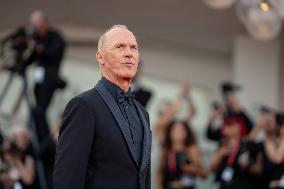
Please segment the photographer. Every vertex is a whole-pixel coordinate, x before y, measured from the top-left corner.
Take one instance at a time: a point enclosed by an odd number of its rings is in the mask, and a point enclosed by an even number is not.
[[[3,172],[7,175],[3,174],[2,176],[6,177],[6,182],[10,180],[7,177],[8,175],[13,183],[17,183],[21,185],[22,189],[35,189],[39,188],[36,172],[36,166],[35,161],[34,154],[31,147],[30,136],[28,132],[25,128],[21,127],[13,127],[11,134],[5,144],[3,148],[3,159],[4,165],[8,168]]]
[[[5,71],[9,72],[9,77],[0,95],[0,107],[4,100],[4,99],[7,95],[8,90],[11,86],[13,80],[16,75],[16,74],[20,76],[23,82],[22,88],[20,94],[19,94],[17,99],[14,104],[12,112],[12,116],[15,116],[17,112],[20,108],[20,106],[26,90],[26,83],[25,70],[24,61],[26,52],[28,48],[28,44],[29,38],[26,31],[24,27],[20,27],[15,31],[14,31],[3,39],[1,42],[0,51],[0,56],[3,61],[0,65],[0,71]],[[10,62],[9,58],[6,57],[5,47],[9,45],[9,50],[13,52],[13,57]]]
[[[65,88],[66,82],[60,78],[59,74],[61,62],[63,57],[65,47],[65,43],[63,39],[60,34],[49,26],[48,21],[46,17],[42,11],[37,10],[32,13],[30,17],[30,23],[33,30],[32,39],[31,43],[34,49],[30,56],[29,56],[25,62],[25,67],[35,62],[37,66],[34,73],[34,77],[35,85],[34,92],[36,101],[35,116],[37,135],[40,142],[47,136],[49,135],[49,131],[46,116],[47,109],[52,99],[54,93],[57,88]]]
[[[209,121],[207,129],[207,135],[208,139],[216,141],[221,142],[224,137],[226,130],[224,126],[226,125],[230,125],[232,123],[236,123],[240,127],[241,137],[248,135],[248,134],[252,128],[253,125],[250,119],[244,110],[242,109],[240,104],[236,96],[235,92],[241,88],[230,83],[225,82],[227,83],[223,83],[221,87],[224,101],[224,107],[218,104],[214,104],[212,113],[209,119]],[[218,123],[217,128],[215,124],[218,118],[221,118],[221,123]]]
[[[211,164],[211,170],[216,173],[216,182],[220,184],[220,189],[250,189],[255,188],[255,183],[262,172],[262,168],[261,164],[262,156],[258,153],[253,153],[250,143],[245,142],[242,138],[241,128],[239,126],[237,122],[233,123],[233,122],[229,125],[224,126],[225,133],[224,131],[223,139],[219,147],[212,157]]]

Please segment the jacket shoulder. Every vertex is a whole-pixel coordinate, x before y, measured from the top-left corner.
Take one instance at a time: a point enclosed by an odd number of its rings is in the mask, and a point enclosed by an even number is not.
[[[98,103],[101,99],[101,98],[97,91],[93,88],[91,89],[90,89],[74,97],[70,100],[70,102],[75,101],[80,101],[89,106],[93,106],[93,105]]]

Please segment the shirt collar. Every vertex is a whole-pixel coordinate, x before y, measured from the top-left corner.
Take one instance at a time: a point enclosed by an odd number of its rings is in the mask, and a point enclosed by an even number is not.
[[[114,99],[116,100],[117,98],[118,91],[119,92],[121,91],[124,92],[120,87],[110,81],[104,77],[103,78],[102,76],[101,81],[103,84],[111,94]],[[131,90],[131,88],[129,88],[128,92],[132,91]]]

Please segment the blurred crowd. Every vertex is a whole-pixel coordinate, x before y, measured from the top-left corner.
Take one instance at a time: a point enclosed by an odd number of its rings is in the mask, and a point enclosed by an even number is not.
[[[8,134],[4,135],[1,134],[2,142],[1,141],[0,176],[0,188],[7,189],[37,189],[45,187],[46,188],[52,188],[52,178],[55,155],[56,145],[58,135],[61,124],[61,117],[54,124],[51,128],[50,133],[51,133],[50,137],[46,138],[38,150],[34,145],[32,132],[24,125],[13,125],[11,129]],[[45,183],[44,187],[41,182]],[[40,174],[41,170],[44,172]],[[41,181],[42,178],[45,181]],[[43,178],[39,177],[43,176]]]
[[[211,141],[217,144],[217,148],[214,153],[210,156],[210,166],[204,164],[202,154],[191,126],[192,119],[197,112],[190,94],[190,86],[183,84],[180,94],[174,101],[165,104],[160,113],[159,119],[154,126],[156,136],[159,142],[161,151],[158,170],[156,176],[158,189],[191,189],[196,188],[197,179],[203,179],[213,173],[215,180],[215,184],[210,185],[211,188],[230,189],[269,189],[284,188],[284,139],[284,114],[276,110],[263,106],[259,107],[259,114],[254,122],[242,107],[237,97],[236,93],[241,87],[229,82],[226,82],[221,85],[221,92],[223,101],[220,103],[214,102],[212,105],[212,112],[208,120],[208,125],[204,135]],[[186,119],[182,120],[176,119],[176,114],[184,103],[188,104],[189,114]]]
[[[29,27],[21,27],[2,40],[1,45],[1,58],[0,71],[7,72],[9,77],[3,89],[0,94],[0,108],[4,100],[10,99],[7,92],[12,85],[15,76],[20,77],[22,82],[21,91],[13,107],[11,115],[7,116],[1,116],[0,122],[4,118],[11,120],[16,117],[24,98],[26,101],[30,117],[27,124],[23,123],[18,125],[11,124],[7,132],[0,131],[1,152],[0,161],[0,189],[46,189],[53,188],[52,179],[56,148],[57,138],[61,124],[61,115],[53,126],[50,126],[47,119],[47,111],[49,107],[56,90],[60,89],[64,89],[67,83],[60,75],[60,69],[65,49],[65,41],[59,32],[51,26],[45,14],[41,10],[37,10],[31,13],[29,20]],[[32,82],[28,80],[26,75],[27,69],[30,65],[34,65],[33,76]],[[6,58],[7,49],[14,56],[11,60]],[[33,93],[30,93],[28,85],[32,83]]]
[[[192,127],[192,120],[198,112],[191,94],[191,86],[187,83],[181,84],[179,95],[173,100],[163,103],[158,112],[158,118],[152,127],[155,139],[159,142],[160,158],[157,173],[152,177],[156,178],[157,189],[191,189],[196,188],[197,179],[204,179],[212,173],[215,177],[215,182],[220,189],[253,189],[284,188],[284,117],[283,113],[264,106],[260,109],[258,117],[253,121],[243,108],[238,99],[236,93],[241,88],[227,81],[221,85],[222,102],[212,104],[212,112],[208,119],[208,125],[204,134],[208,139],[216,144],[217,148],[210,158],[210,165],[204,165],[203,155]],[[54,94],[57,89],[64,89],[67,83],[60,77],[60,67],[66,45],[60,34],[49,25],[46,16],[40,11],[36,11],[31,14],[30,23],[32,27],[32,34],[27,35],[22,28],[2,42],[12,41],[16,61],[12,64],[1,64],[1,71],[7,71],[12,75],[19,74],[23,79],[23,90],[12,114],[17,112],[21,99],[26,98],[28,102],[26,76],[25,71],[27,66],[35,63],[34,79],[35,83],[34,91],[35,105],[28,103],[31,114],[31,121],[28,127],[24,125],[13,125],[8,133],[0,133],[1,152],[0,157],[0,189],[52,189],[52,177],[57,139],[62,121],[61,114],[51,127],[46,118],[47,110]],[[132,88],[136,93],[136,98],[145,108],[153,94],[143,87],[137,78]],[[185,104],[188,108],[188,115],[183,119],[177,119],[177,114]],[[0,95],[0,107],[5,95],[6,87]]]

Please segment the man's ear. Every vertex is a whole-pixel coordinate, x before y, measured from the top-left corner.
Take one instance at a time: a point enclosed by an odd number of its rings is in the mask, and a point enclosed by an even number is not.
[[[104,65],[104,63],[102,53],[101,51],[97,51],[96,55],[96,59],[97,59],[100,65]]]

